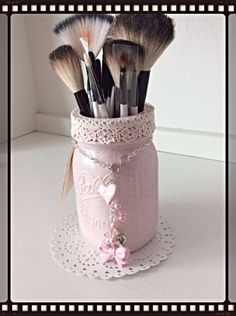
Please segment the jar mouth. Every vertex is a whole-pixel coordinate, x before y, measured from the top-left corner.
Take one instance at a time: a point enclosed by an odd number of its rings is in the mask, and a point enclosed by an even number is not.
[[[80,113],[80,109],[78,108],[74,108],[76,109],[72,110],[71,115],[75,117],[80,118],[84,120],[101,122],[102,121],[110,121],[129,120],[132,118],[138,117],[141,116],[147,112],[152,111],[154,111],[154,107],[151,105],[147,103],[146,103],[143,111],[133,115],[124,117],[105,118],[93,118],[85,116]]]
[[[71,114],[71,135],[73,139],[77,142],[106,144],[115,143],[126,143],[135,141],[141,138],[151,138],[153,133],[155,129],[154,112],[154,108],[152,105],[146,104],[143,111],[137,114],[125,117],[111,118],[92,118],[81,115],[78,108],[73,110]]]

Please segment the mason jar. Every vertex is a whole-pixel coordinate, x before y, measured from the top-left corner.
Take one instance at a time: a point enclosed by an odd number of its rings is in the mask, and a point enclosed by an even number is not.
[[[100,187],[106,180],[109,175],[108,170],[101,165],[115,165],[121,161],[121,164],[114,174],[114,180],[116,187],[115,197],[119,202],[123,211],[124,217],[123,221],[119,223],[119,232],[125,235],[127,239],[127,246],[131,252],[145,245],[154,235],[157,229],[158,221],[158,161],[156,149],[152,141],[152,135],[155,129],[154,112],[154,108],[150,105],[146,105],[144,111],[132,116],[116,118],[90,118],[82,116],[78,109],[73,110],[71,117],[72,126],[71,132],[75,145],[72,164],[73,175],[76,197],[76,201],[80,231],[87,241],[96,246],[104,237],[109,228],[110,222],[110,210],[109,206],[101,195],[100,191]]]

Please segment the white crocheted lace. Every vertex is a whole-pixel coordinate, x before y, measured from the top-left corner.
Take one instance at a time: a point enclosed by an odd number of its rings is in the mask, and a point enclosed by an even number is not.
[[[74,140],[77,142],[95,143],[106,144],[121,142],[131,142],[141,138],[151,138],[153,133],[155,129],[154,114],[154,107],[147,104],[143,112],[138,114],[126,117],[106,119],[96,118],[92,118],[85,117],[80,114],[79,109],[73,110],[71,114],[71,134]]]

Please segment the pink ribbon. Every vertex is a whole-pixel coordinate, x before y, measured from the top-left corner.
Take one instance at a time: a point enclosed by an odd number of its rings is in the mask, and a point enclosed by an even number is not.
[[[128,248],[121,245],[119,246],[114,246],[106,244],[103,240],[99,245],[99,249],[100,253],[103,263],[110,261],[114,259],[120,267],[121,267],[127,264],[130,256],[130,252]]]

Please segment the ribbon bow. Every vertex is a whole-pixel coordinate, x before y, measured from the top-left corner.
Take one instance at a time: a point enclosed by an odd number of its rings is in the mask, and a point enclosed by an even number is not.
[[[126,247],[121,245],[117,246],[113,246],[109,244],[106,244],[103,240],[99,245],[99,249],[100,253],[103,263],[115,259],[116,263],[121,267],[127,264],[129,259],[130,253],[129,249]]]

